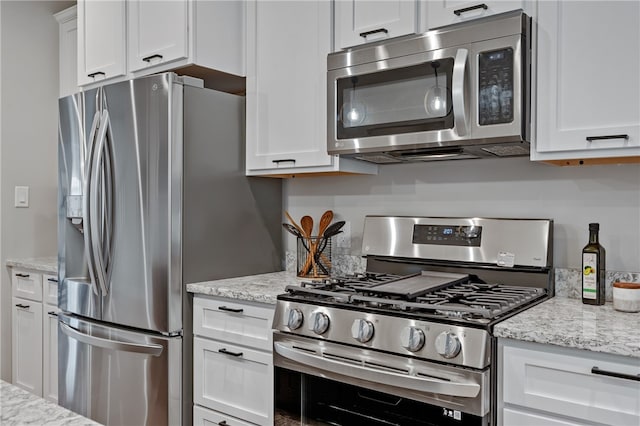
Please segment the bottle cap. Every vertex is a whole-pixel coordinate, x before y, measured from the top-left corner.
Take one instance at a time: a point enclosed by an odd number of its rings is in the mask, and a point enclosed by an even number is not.
[[[598,231],[599,229],[599,223],[590,223],[589,226],[589,230]]]

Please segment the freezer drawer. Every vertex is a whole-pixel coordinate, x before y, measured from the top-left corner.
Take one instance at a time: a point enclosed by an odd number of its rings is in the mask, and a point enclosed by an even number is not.
[[[105,425],[173,425],[181,423],[182,337],[166,338],[158,335],[131,331],[60,314],[58,326],[59,352],[59,404]]]

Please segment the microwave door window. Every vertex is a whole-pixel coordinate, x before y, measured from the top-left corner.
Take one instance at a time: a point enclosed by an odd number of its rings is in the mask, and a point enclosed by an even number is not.
[[[446,129],[453,127],[453,120],[451,94],[451,83],[453,67],[453,59],[447,58],[440,60],[427,62],[417,65],[338,79],[337,84],[337,128],[338,138],[342,139]]]

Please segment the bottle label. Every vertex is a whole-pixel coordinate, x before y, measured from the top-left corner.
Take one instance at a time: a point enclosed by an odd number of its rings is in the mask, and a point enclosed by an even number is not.
[[[583,253],[583,259],[582,266],[583,264],[582,277],[582,297],[586,299],[596,299],[597,293],[597,280],[598,276],[597,261],[597,255],[593,253]]]

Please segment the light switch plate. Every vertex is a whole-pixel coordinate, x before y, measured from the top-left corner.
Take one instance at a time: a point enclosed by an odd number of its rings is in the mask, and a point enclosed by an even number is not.
[[[29,207],[29,186],[15,186],[15,201],[14,206],[20,208],[25,208]]]

